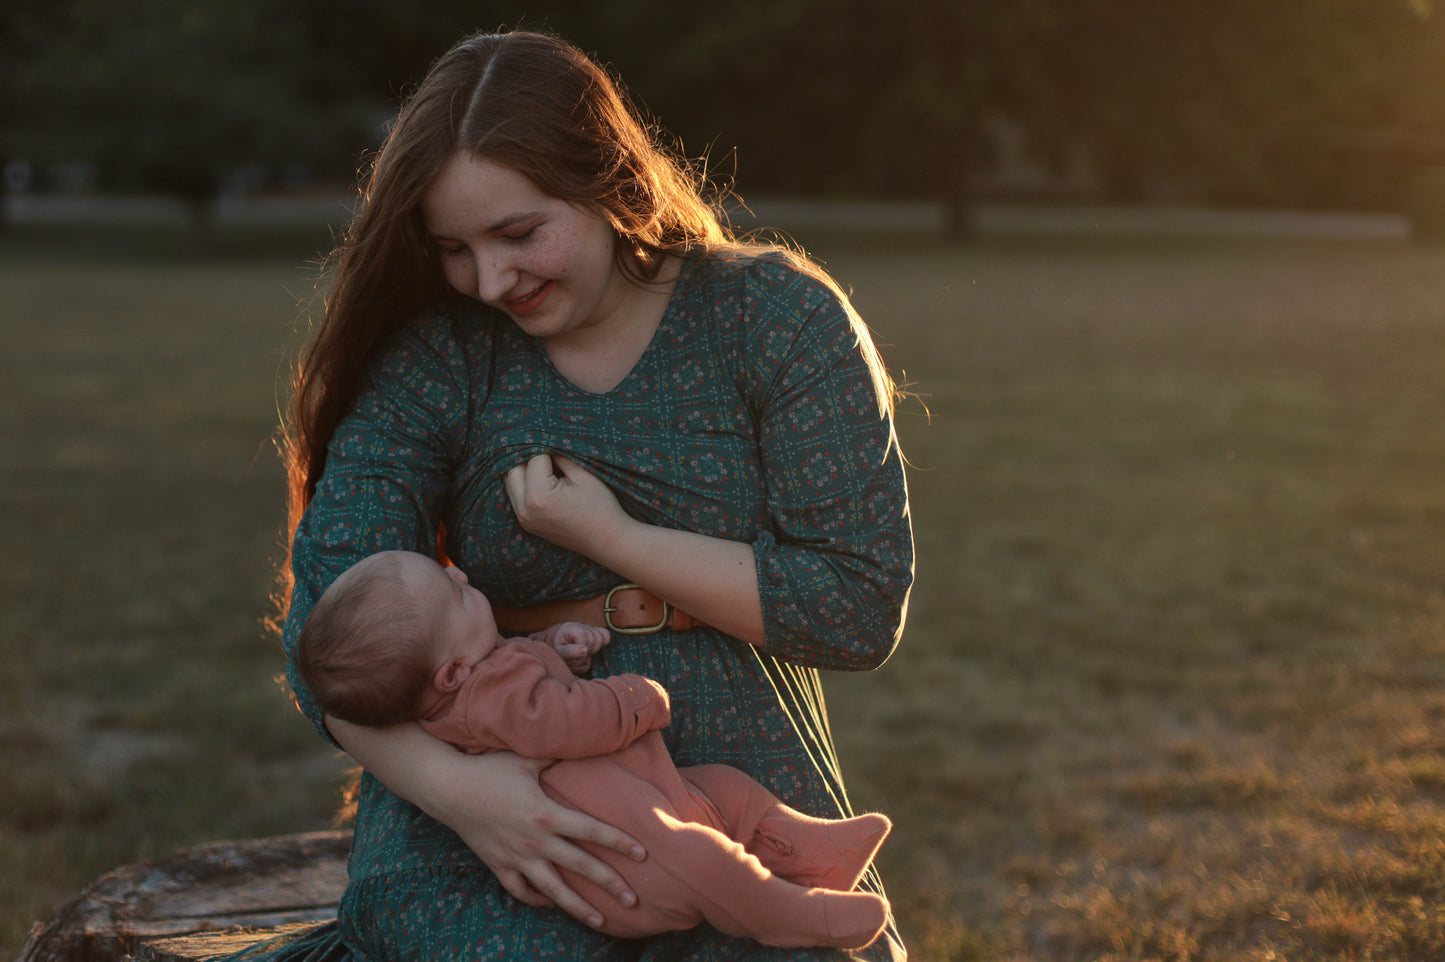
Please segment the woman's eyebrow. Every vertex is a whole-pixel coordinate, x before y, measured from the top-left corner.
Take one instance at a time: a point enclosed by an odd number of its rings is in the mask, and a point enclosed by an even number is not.
[[[485,227],[484,233],[493,233],[504,230],[515,225],[541,216],[540,210],[510,214]],[[456,239],[449,235],[441,234],[435,231],[427,230],[428,237],[434,241],[451,240]]]
[[[520,212],[506,216],[491,224],[487,229],[488,234],[503,230],[516,224],[533,218],[539,216],[540,212],[533,211],[529,212]]]

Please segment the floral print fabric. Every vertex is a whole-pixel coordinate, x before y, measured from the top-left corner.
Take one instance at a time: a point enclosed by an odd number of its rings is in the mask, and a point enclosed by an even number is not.
[[[553,368],[542,345],[475,301],[449,300],[402,330],[374,365],[364,392],[331,441],[325,474],[295,536],[295,590],[283,638],[289,651],[313,602],[339,573],[369,553],[398,548],[432,553],[441,529],[447,554],[495,603],[515,605],[596,595],[622,580],[594,563],[528,534],[516,523],[502,484],[504,472],[540,452],[563,453],[604,479],[629,513],[650,523],[748,543],[753,546],[767,636],[760,649],[710,629],[616,638],[596,661],[595,675],[638,672],[660,681],[671,693],[674,722],[662,733],[678,765],[725,763],[738,766],[801,811],[833,818],[849,810],[828,727],[818,669],[865,670],[881,665],[897,644],[912,578],[912,543],[901,459],[847,310],[828,286],[776,257],[687,262],[653,340],[627,379],[603,395],[577,389]],[[455,835],[368,777],[363,777],[348,888],[337,924],[245,958],[711,960],[844,958],[834,950],[783,951],[724,936],[706,927],[641,942],[607,940],[558,912],[535,910],[513,900]],[[892,930],[861,956],[875,960],[903,956]],[[288,672],[300,706],[320,728],[318,711],[293,667]]]

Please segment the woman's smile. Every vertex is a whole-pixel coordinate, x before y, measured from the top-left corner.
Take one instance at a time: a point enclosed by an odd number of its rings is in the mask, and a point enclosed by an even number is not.
[[[553,282],[548,281],[519,297],[510,299],[504,299],[503,303],[507,311],[517,316],[528,316],[542,307],[553,287]]]
[[[435,246],[446,282],[458,292],[505,311],[518,324],[527,319],[526,333],[542,338],[556,338],[615,319],[619,308],[637,293],[616,267],[613,229],[596,211],[548,195],[516,169],[460,152],[447,160],[421,198],[420,208],[426,229]]]

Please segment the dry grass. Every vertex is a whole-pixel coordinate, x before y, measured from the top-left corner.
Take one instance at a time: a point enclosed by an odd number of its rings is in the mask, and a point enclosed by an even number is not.
[[[894,359],[926,394],[933,419],[903,417],[919,536],[920,576],[906,648],[875,677],[839,679],[831,686],[834,714],[860,801],[892,810],[902,825],[883,858],[913,944],[926,959],[1433,959],[1445,956],[1442,861],[1445,580],[1445,401],[1437,388],[1445,347],[1445,251],[1385,244],[1143,242],[985,245],[982,249],[833,257]]]
[[[212,838],[271,834],[326,825],[339,765],[295,717],[275,683],[279,650],[262,632],[281,525],[281,477],[271,444],[281,346],[290,341],[307,275],[288,263],[137,257],[118,251],[45,257],[20,238],[0,258],[0,285],[6,292],[0,351],[0,506],[0,659],[0,951],[17,950],[27,928],[87,881],[114,866]]]
[[[1445,957],[1445,455],[1439,371],[1445,358],[1445,250],[1380,243],[994,239],[967,249],[818,239],[819,246],[933,414],[906,405],[899,424],[910,458],[920,576],[904,648],[877,674],[829,678],[834,725],[857,803],[890,811],[899,826],[881,858],[912,952],[922,960],[1424,960]],[[1,249],[0,445],[5,517],[0,576],[0,944],[17,947],[28,924],[107,867],[203,840],[325,827],[341,769],[272,685],[280,657],[260,628],[280,523],[280,475],[269,449],[278,362],[309,281],[295,259],[198,262],[162,255],[118,258],[116,246],[75,258]]]

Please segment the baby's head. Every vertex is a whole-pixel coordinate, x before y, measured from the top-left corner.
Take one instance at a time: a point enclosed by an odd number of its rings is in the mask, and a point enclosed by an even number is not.
[[[344,572],[319,598],[298,638],[296,655],[297,667],[319,705],[328,715],[361,725],[388,726],[422,717],[438,692],[452,690],[495,644],[497,635],[489,606],[458,569],[443,567],[423,554],[388,550],[368,557]]]

